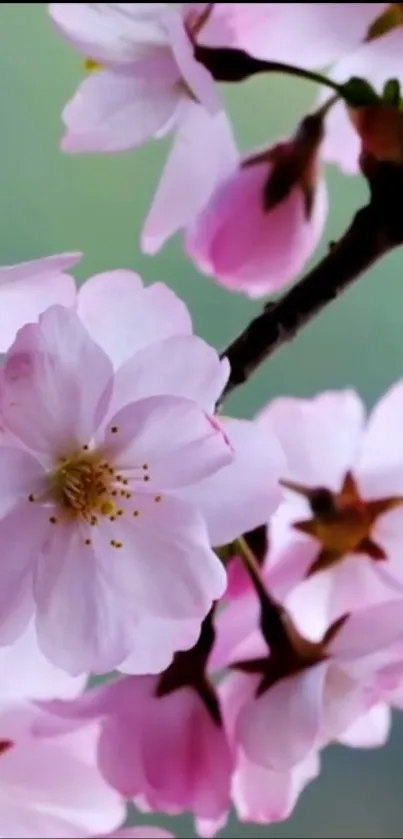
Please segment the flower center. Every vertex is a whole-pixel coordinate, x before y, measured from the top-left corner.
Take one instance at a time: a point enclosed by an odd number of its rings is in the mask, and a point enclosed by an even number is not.
[[[115,470],[102,455],[96,452],[84,451],[62,460],[51,476],[51,494],[61,509],[73,517],[92,521],[97,514],[112,516],[118,512],[118,507],[115,498],[119,493],[115,486],[116,483],[123,483],[124,479],[116,474]]]
[[[332,566],[349,554],[354,553],[363,554],[375,561],[385,560],[387,557],[382,547],[373,540],[371,534],[378,517],[403,503],[403,498],[394,496],[370,501],[362,500],[353,474],[347,472],[341,490],[336,494],[324,487],[309,488],[287,480],[281,482],[283,486],[307,498],[313,515],[311,519],[295,522],[292,527],[314,538],[321,544],[320,553],[308,571],[308,576]]]
[[[83,445],[81,449],[67,456],[60,457],[54,469],[48,476],[48,482],[45,491],[37,494],[32,491],[28,496],[29,502],[44,505],[50,510],[49,521],[53,526],[66,521],[93,527],[97,525],[101,517],[106,517],[112,522],[116,522],[117,533],[119,537],[119,525],[120,517],[126,514],[136,518],[141,515],[145,497],[159,504],[163,499],[164,495],[157,492],[154,496],[155,487],[148,493],[137,492],[137,485],[152,481],[148,464],[138,465],[131,463],[126,478],[106,456],[106,451],[92,449],[87,445]],[[84,544],[89,546],[93,543],[89,533],[90,528],[85,527],[83,531]],[[112,538],[109,543],[112,548],[120,548],[124,545],[120,538]],[[119,434],[119,427],[113,424],[109,429],[112,435]],[[135,505],[129,502],[135,495]]]

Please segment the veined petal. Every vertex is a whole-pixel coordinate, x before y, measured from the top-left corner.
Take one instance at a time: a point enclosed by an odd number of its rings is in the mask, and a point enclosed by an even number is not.
[[[40,317],[39,324],[26,325],[19,333],[16,340],[7,355],[1,382],[0,403],[2,412],[9,429],[34,451],[61,456],[68,450],[89,442],[102,419],[108,403],[111,389],[113,372],[111,362],[101,348],[94,343],[74,310],[55,305]]]
[[[216,403],[223,390],[229,375],[229,365],[227,359],[220,360],[217,351],[201,339],[193,335],[176,335],[150,344],[125,362],[116,373],[112,405],[117,409],[122,405],[152,396],[169,395],[191,399],[207,412],[214,413]]]
[[[161,60],[160,77],[151,80],[145,76],[120,75],[106,70],[99,71],[91,75],[83,81],[75,95],[64,109],[63,118],[67,131],[62,141],[63,151],[82,153],[89,152],[107,153],[119,152],[138,147],[146,141],[158,135],[172,120],[176,113],[180,101],[180,97],[174,85],[174,72],[167,56],[168,62]]]
[[[78,312],[84,324],[93,338],[107,353],[117,367],[140,350],[157,341],[161,341],[172,335],[190,334],[192,330],[191,318],[185,303],[165,284],[157,283],[145,288],[139,275],[131,271],[121,269],[102,273],[89,278],[81,287],[78,294]]]
[[[115,467],[124,473],[131,486],[136,486],[138,482],[150,492],[183,486],[199,481],[230,463],[233,457],[233,451],[219,423],[205,412],[193,401],[180,397],[163,395],[149,397],[127,405],[109,420],[105,436],[105,446],[113,455]]]
[[[252,422],[241,420],[223,418],[221,422],[224,430],[233,447],[234,457],[231,463],[197,483],[181,490],[181,497],[185,498],[200,508],[207,522],[211,541],[216,546],[225,544],[244,533],[266,523],[281,499],[281,489],[278,482],[285,469],[285,459],[275,436]]]
[[[171,236],[192,222],[208,201],[218,184],[232,171],[238,160],[238,154],[228,118],[222,110],[213,116],[204,108],[190,100],[182,107],[180,122],[176,136],[142,232],[142,248],[145,253],[155,254]]]

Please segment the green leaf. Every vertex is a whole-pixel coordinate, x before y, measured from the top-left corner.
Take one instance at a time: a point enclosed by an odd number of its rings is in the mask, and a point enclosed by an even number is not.
[[[357,77],[351,77],[345,84],[341,85],[340,92],[347,104],[354,107],[363,107],[377,104],[381,104],[382,100],[370,84],[364,79]]]

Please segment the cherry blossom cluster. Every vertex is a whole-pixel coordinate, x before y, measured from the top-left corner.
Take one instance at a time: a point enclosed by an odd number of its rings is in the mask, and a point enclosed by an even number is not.
[[[108,270],[77,284],[72,273],[82,254],[66,253],[0,269],[0,544],[0,834],[18,839],[101,837],[163,839],[172,835],[155,827],[124,828],[128,803],[144,813],[192,814],[197,834],[210,838],[225,826],[233,808],[240,820],[268,824],[288,818],[305,786],[319,775],[322,750],[335,741],[354,748],[380,747],[388,739],[392,709],[403,707],[403,381],[396,382],[368,416],[359,395],[350,389],[324,392],[309,399],[276,397],[252,420],[225,416],[224,396],[254,369],[244,350],[257,325],[238,339],[235,352],[220,353],[195,334],[186,304],[163,281],[148,285],[131,269]],[[49,18],[85,59],[87,76],[65,108],[62,150],[77,153],[118,153],[173,132],[173,144],[142,233],[141,249],[152,254],[181,229],[186,252],[199,268],[230,289],[257,298],[294,282],[319,242],[328,212],[323,163],[335,162],[347,173],[362,171],[379,202],[379,172],[398,182],[403,162],[399,77],[403,79],[403,12],[400,4],[68,4],[49,4]],[[312,113],[302,119],[293,137],[240,157],[218,83],[238,83],[263,72],[301,76],[318,85]],[[346,258],[351,251],[357,274],[370,259],[357,259],[363,246],[386,251],[385,238],[352,240],[355,224],[343,243],[331,250],[326,266],[355,278]],[[368,217],[375,226],[386,219],[370,202]],[[400,245],[398,227],[391,225],[389,247]],[[275,317],[281,303],[267,305],[262,317]],[[253,348],[257,364],[265,355],[258,341]],[[274,342],[287,331],[279,320]],[[94,684],[90,677],[108,675],[106,682]]]

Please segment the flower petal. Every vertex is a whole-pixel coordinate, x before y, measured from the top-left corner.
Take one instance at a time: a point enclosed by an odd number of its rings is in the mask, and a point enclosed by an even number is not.
[[[97,727],[89,726],[84,730],[63,737],[35,738],[17,730],[16,744],[2,756],[0,767],[0,781],[3,799],[0,810],[0,830],[4,836],[45,836],[60,839],[67,836],[73,839],[113,829],[121,823],[124,816],[124,805],[120,797],[103,779],[99,771],[94,753],[98,731]],[[6,733],[5,720],[0,717],[0,723]]]
[[[25,631],[12,645],[0,648],[0,698],[2,702],[24,698],[39,700],[48,700],[59,698],[72,699],[84,689],[87,680],[87,676],[72,677],[64,671],[57,669],[44,657],[39,648],[33,623],[31,622]]]
[[[93,342],[74,310],[55,305],[41,316],[39,324],[27,325],[19,332],[15,342],[7,355],[1,382],[1,407],[5,420],[11,431],[29,447],[36,451],[61,456],[69,448],[89,442],[102,417],[108,402],[112,383],[112,366],[106,354]]]
[[[5,352],[13,342],[19,329],[27,323],[36,321],[39,315],[52,305],[57,304],[68,306],[73,306],[76,298],[76,289],[74,279],[66,273],[66,269],[73,267],[81,258],[81,253],[69,253],[36,260],[11,266],[0,268],[0,352]]]
[[[145,288],[139,275],[131,271],[121,269],[102,273],[92,277],[81,286],[78,296],[78,313],[91,336],[107,353],[116,367],[136,353],[151,344],[177,334],[190,334],[192,330],[191,318],[186,306],[169,287],[162,283],[157,283]]]
[[[149,616],[145,615],[138,623],[131,644],[131,653],[118,667],[119,672],[128,674],[139,675],[146,673],[159,674],[168,667],[176,651],[191,649],[197,641],[200,634],[200,619],[186,620],[166,620],[153,614]]]
[[[123,611],[121,601],[111,586],[93,545],[85,544],[85,539],[78,529],[58,523],[53,529],[47,549],[37,566],[34,584],[34,594],[37,608],[36,615],[36,625],[39,645],[45,656],[56,666],[74,675],[91,672],[104,674],[114,668],[130,654],[130,637],[133,625],[132,614]],[[119,557],[112,554],[113,548],[109,548],[111,555],[108,559],[115,562]]]
[[[387,705],[383,703],[379,703],[371,708],[366,714],[360,717],[354,722],[349,727],[338,739],[339,742],[346,746],[354,748],[374,748],[383,746],[387,741],[390,732],[391,722],[391,712]]]
[[[31,493],[43,490],[46,485],[46,474],[40,463],[25,450],[13,446],[4,445],[0,447],[0,516],[5,516],[17,503],[28,502]]]
[[[328,663],[323,663],[315,666],[299,674],[280,680],[252,703],[248,703],[240,713],[237,725],[237,739],[249,760],[260,765],[276,771],[286,771],[305,759],[314,747],[319,732],[326,674],[328,669]]]
[[[152,396],[127,405],[110,419],[105,436],[105,446],[113,455],[115,468],[123,472],[131,485],[139,483],[147,482],[146,488],[150,492],[184,486],[200,480],[224,467],[232,460],[233,452],[223,430],[217,421],[204,412],[195,402],[184,397],[168,396]]]
[[[181,13],[170,4],[164,17],[164,26],[169,36],[170,45],[182,77],[192,94],[192,98],[198,102],[213,115],[218,111],[221,105],[218,87],[211,74],[201,62],[196,59],[193,40],[189,35]],[[186,9],[186,5],[182,4],[182,12]]]
[[[229,365],[227,359],[220,360],[217,351],[201,339],[193,335],[176,335],[151,344],[126,361],[116,374],[112,401],[114,408],[148,397],[173,394],[177,397],[183,397],[192,400],[205,410],[214,413],[216,403],[223,390],[229,375]]]
[[[33,612],[32,589],[32,574],[46,536],[49,512],[27,501],[19,504],[0,521],[0,541],[2,548],[1,582],[0,591],[0,644],[5,645],[12,643],[23,633]]]
[[[313,752],[303,762],[294,766],[292,770],[285,772],[276,772],[250,762],[243,754],[239,759],[233,781],[233,800],[238,817],[241,821],[265,824],[269,824],[287,819],[294,809],[300,795],[307,784],[319,775],[319,756]]]
[[[401,431],[403,412],[403,381],[399,381],[381,398],[373,410],[368,420],[363,442],[362,453],[359,464],[361,481],[366,497],[380,497],[385,493],[389,495],[403,493],[403,441]]]
[[[201,510],[207,523],[212,544],[216,546],[225,544],[244,533],[266,523],[281,499],[281,491],[278,481],[285,469],[285,460],[279,444],[274,436],[254,423],[243,420],[227,419],[222,418],[221,422],[224,430],[234,449],[235,457],[231,463],[202,481],[181,490],[181,497],[189,500]]]
[[[85,56],[102,63],[124,66],[132,65],[134,61],[167,43],[167,36],[161,24],[161,13],[164,9],[165,4],[159,3],[152,4],[138,3],[134,4],[106,3],[51,3],[49,7],[51,18],[64,36]]]
[[[180,101],[180,97],[173,83],[174,71],[167,56],[168,61],[161,60],[161,65],[154,79],[140,76],[121,75],[105,70],[97,71],[84,80],[75,95],[64,109],[63,118],[67,131],[62,141],[62,149],[67,152],[80,153],[91,152],[106,153],[119,152],[138,147],[164,130],[170,125],[176,113]]]
[[[401,599],[394,601],[386,602],[357,611],[350,615],[331,643],[332,656],[344,662],[350,662],[383,651],[388,655],[388,651],[392,645],[403,641],[403,612]]]
[[[141,619],[155,615],[160,619],[175,621],[201,619],[205,616],[213,601],[221,597],[226,587],[226,576],[224,568],[210,547],[204,522],[197,510],[181,500],[163,495],[161,503],[155,503],[154,496],[139,493],[134,496],[133,503],[117,521],[101,520],[98,528],[93,528],[93,539],[103,566],[103,578],[120,599],[120,610],[125,600],[129,611],[138,618],[136,629],[138,633],[144,628],[144,656],[148,652],[147,639],[147,622],[141,623]],[[110,546],[111,540],[117,540],[123,544],[118,550]],[[172,650],[170,633],[166,638],[170,655]],[[151,653],[155,643],[152,636],[150,642]],[[131,514],[133,507],[139,513],[135,517]],[[147,667],[148,672],[155,670],[152,664]],[[162,635],[160,642],[163,648],[165,640]]]
[[[311,399],[300,399],[285,397],[273,400],[258,416],[258,422],[275,433],[281,444],[287,460],[287,474],[282,476],[299,481],[315,487],[324,485],[331,490],[339,490],[346,472],[353,464],[359,449],[364,422],[364,408],[362,402],[353,390],[326,392]]]
[[[325,67],[358,45],[364,38],[371,23],[384,11],[386,4],[378,3],[328,3],[324,4],[310,3],[299,4],[295,3],[234,3],[221,5],[221,16],[232,34],[231,43],[260,58],[285,62],[289,61],[291,56],[295,65],[310,68]]]
[[[238,155],[230,124],[224,112],[220,111],[212,117],[201,105],[188,101],[181,109],[181,119],[176,136],[142,232],[141,245],[144,253],[155,254],[171,236],[191,222],[206,204],[216,187],[232,170],[238,160]]]

